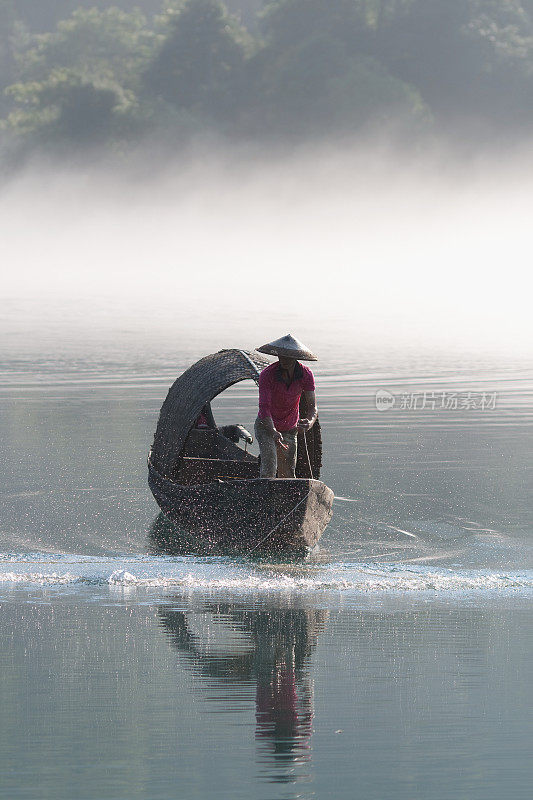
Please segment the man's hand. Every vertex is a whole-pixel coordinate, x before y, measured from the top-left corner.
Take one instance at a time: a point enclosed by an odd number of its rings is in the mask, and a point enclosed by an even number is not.
[[[275,430],[274,431],[274,439],[277,445],[281,447],[283,449],[288,451],[289,447],[284,441],[282,435],[279,431]]]
[[[275,428],[273,420],[270,416],[263,419],[263,423],[265,427],[271,434],[276,444],[286,451],[290,448],[288,446],[284,441],[282,436],[280,432]]]
[[[306,431],[310,429],[312,425],[312,421],[308,419],[304,418],[298,421],[298,423],[297,427],[299,431]]]
[[[303,432],[309,430],[314,424],[317,418],[317,409],[315,391],[306,391],[304,395],[306,402],[306,409],[307,417],[299,419],[297,427],[299,431]]]

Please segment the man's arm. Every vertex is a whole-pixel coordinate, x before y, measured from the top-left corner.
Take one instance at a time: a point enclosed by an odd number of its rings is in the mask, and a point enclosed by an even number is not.
[[[314,391],[305,391],[304,394],[307,406],[307,413],[306,418],[299,419],[298,426],[298,430],[309,430],[313,425],[317,417],[317,413],[316,396]]]
[[[271,385],[263,370],[259,378],[259,417],[263,425],[274,439],[276,443],[280,445],[283,449],[288,449],[284,442],[281,434],[276,429],[271,414]]]
[[[261,421],[264,426],[272,436],[274,440],[282,449],[287,450],[288,446],[284,441],[281,433],[276,430],[272,417],[266,417],[261,419]]]
[[[284,444],[282,436],[275,427],[272,417],[271,416],[260,419],[266,429],[268,430],[273,437],[275,441],[279,444],[285,449],[288,447]]]

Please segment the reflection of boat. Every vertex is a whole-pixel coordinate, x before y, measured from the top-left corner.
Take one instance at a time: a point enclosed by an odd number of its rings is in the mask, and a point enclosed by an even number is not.
[[[309,658],[328,619],[328,612],[320,609],[270,608],[257,611],[234,603],[208,602],[188,613],[163,606],[158,609],[159,617],[172,645],[185,656],[190,667],[206,689],[210,700],[219,700],[224,708],[234,708],[234,699],[255,701],[256,715],[256,739],[263,754],[289,767],[309,760],[313,713],[313,685],[309,671]],[[298,775],[291,772],[284,780],[298,780]]]
[[[200,360],[179,377],[172,386],[162,407],[153,446],[148,460],[150,489],[166,517],[190,534],[218,549],[235,549],[241,552],[301,552],[316,545],[331,516],[333,492],[318,479],[321,463],[321,434],[318,420],[307,434],[299,434],[297,479],[259,479],[259,460],[215,428],[210,407],[211,400],[231,385],[246,379],[258,380],[259,372],[268,362],[260,354],[236,350],[224,350]],[[211,419],[211,426],[199,428],[195,424],[205,409]]]

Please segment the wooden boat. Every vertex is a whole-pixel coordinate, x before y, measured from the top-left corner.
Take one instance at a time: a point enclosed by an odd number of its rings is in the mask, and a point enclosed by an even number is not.
[[[229,386],[246,379],[258,380],[259,373],[269,362],[258,353],[231,349],[206,356],[183,373],[171,387],[161,410],[153,445],[148,459],[149,485],[158,504],[168,520],[211,552],[237,551],[243,553],[301,553],[315,546],[331,517],[333,493],[319,478],[321,463],[321,433],[318,419],[310,432],[298,434],[298,459],[295,479],[259,479],[259,459],[228,437],[238,432],[235,425],[217,429],[210,408],[211,401]],[[206,428],[195,427],[201,413],[208,414],[210,426]],[[166,529],[166,550],[171,549],[172,542]]]

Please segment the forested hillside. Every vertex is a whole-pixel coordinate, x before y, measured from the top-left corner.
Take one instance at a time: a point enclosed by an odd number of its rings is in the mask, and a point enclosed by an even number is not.
[[[100,148],[124,153],[151,137],[174,150],[205,134],[230,139],[309,141],[331,137],[354,137],[374,130],[410,138],[425,135],[493,137],[508,133],[528,136],[533,120],[533,0],[303,0],[228,0],[226,6],[217,0],[135,0],[90,0],[76,3],[66,0],[0,0],[0,133],[4,158],[40,151],[82,151]]]

